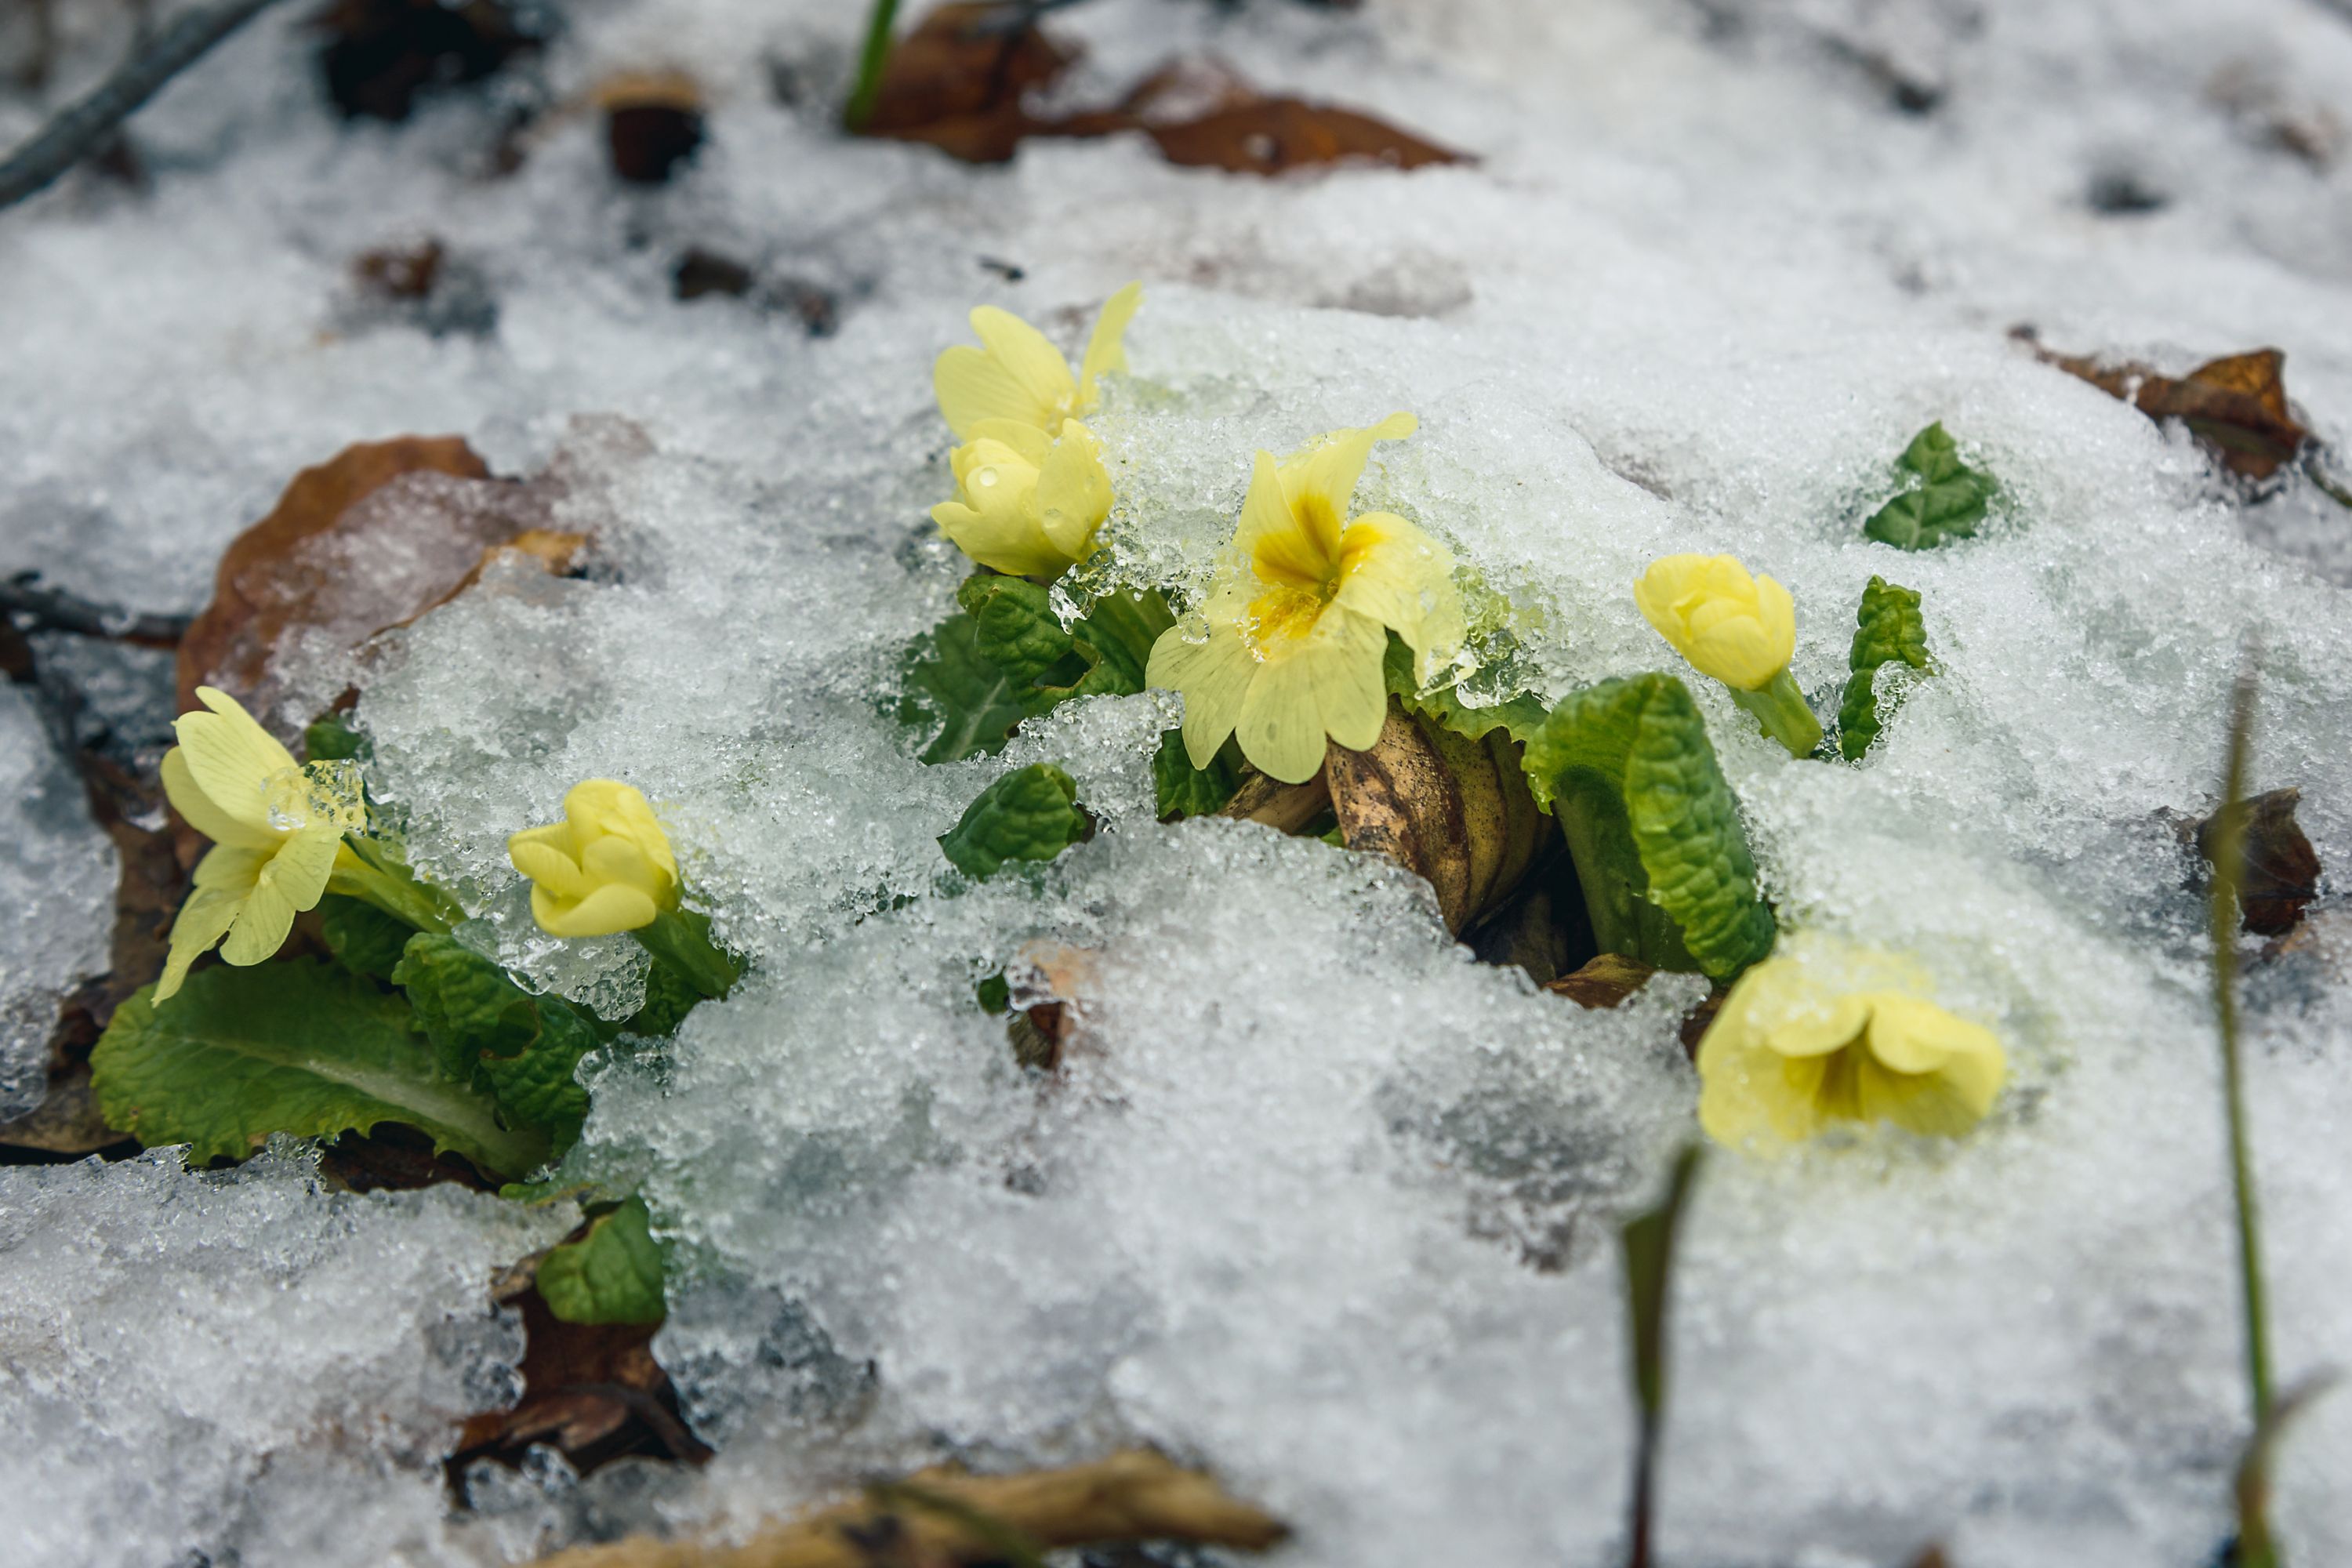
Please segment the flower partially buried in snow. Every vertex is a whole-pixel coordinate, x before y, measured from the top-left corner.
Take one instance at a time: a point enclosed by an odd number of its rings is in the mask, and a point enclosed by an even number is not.
[[[1184,742],[1195,767],[1206,767],[1228,735],[1238,734],[1242,752],[1258,769],[1285,783],[1305,782],[1323,764],[1327,737],[1349,749],[1367,749],[1377,740],[1388,706],[1382,668],[1390,629],[1412,647],[1422,678],[1459,646],[1464,629],[1448,551],[1405,520],[1389,513],[1346,514],[1350,498],[1374,443],[1407,437],[1418,426],[1412,415],[1399,413],[1375,427],[1337,431],[1278,465],[1270,452],[1259,451],[1234,543],[1204,605],[1205,637],[1197,622],[1163,632],[1150,655],[1147,681],[1184,695]]]
[[[607,934],[644,928],[678,903],[677,868],[667,836],[644,795],[633,787],[610,780],[592,779],[572,786],[564,798],[565,821],[517,833],[509,840],[509,857],[516,868],[531,880],[531,909],[536,922],[550,934],[570,938]]]
[[[959,489],[957,500],[934,506],[931,516],[950,540],[974,562],[1013,575],[1053,576],[1090,552],[1095,531],[1109,512],[1113,491],[1095,438],[1078,420],[1068,419],[1058,440],[1032,426],[1008,420],[981,420],[975,437],[950,454]]]
[[[2006,1057],[1999,1039],[1987,1029],[1957,1017],[1927,999],[1925,974],[1906,961],[1821,938],[1799,938],[1783,943],[1780,952],[1748,970],[1736,984],[1699,1047],[1700,1118],[1706,1131],[1719,1142],[1739,1143],[1760,1132],[1790,1142],[1810,1138],[1832,1123],[1888,1121],[1919,1133],[1957,1137],[1985,1118],[2006,1078]]]
[[[950,457],[959,494],[933,509],[932,517],[950,541],[979,563],[1013,574],[1049,576],[1085,558],[1113,499],[1098,443],[1081,420],[1097,404],[1100,376],[1125,367],[1122,335],[1140,300],[1140,285],[1129,284],[1106,302],[1076,375],[1063,356],[1034,327],[993,306],[975,309],[970,320],[983,346],[958,345],[942,352],[935,364],[934,383],[940,410],[961,444]]]
[[[1678,554],[1654,560],[1634,584],[1636,601],[1644,617],[1695,668],[1729,687],[1734,701],[1757,719],[1763,731],[1800,759],[1811,755],[1822,739],[1822,728],[1789,672],[1796,637],[1793,602],[1787,589],[1770,576],[1751,576],[1737,557]]]
[[[1685,553],[1654,560],[1635,584],[1636,601],[1644,617],[1690,663],[1702,673],[1740,690],[1759,691],[1788,668],[1793,653],[1795,626],[1792,599],[1786,588],[1769,576],[1752,577],[1736,556]]]
[[[296,914],[317,906],[334,868],[344,833],[364,826],[365,808],[355,776],[347,763],[299,763],[231,697],[207,686],[195,693],[207,711],[191,711],[174,721],[179,744],[165,754],[160,770],[166,795],[182,818],[215,843],[195,868],[193,892],[173,923],[166,967],[153,994],[158,1003],[177,994],[194,960],[218,942],[226,963],[242,966],[262,963],[281,946]]]

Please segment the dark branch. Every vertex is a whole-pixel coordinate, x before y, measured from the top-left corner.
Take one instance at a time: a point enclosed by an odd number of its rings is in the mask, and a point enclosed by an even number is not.
[[[42,190],[101,145],[117,128],[179,73],[275,0],[222,0],[178,16],[96,89],[56,117],[0,165],[0,209],[5,209]]]
[[[190,624],[189,616],[130,612],[83,598],[68,591],[40,586],[32,573],[0,581],[0,615],[23,624],[26,630],[58,631],[159,648],[175,648]]]

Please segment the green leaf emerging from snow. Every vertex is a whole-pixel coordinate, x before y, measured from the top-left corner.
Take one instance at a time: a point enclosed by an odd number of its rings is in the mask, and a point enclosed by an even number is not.
[[[1115,593],[1098,600],[1066,630],[1052,607],[1050,591],[1021,578],[975,574],[959,589],[959,602],[975,621],[978,652],[1005,674],[1026,716],[1037,716],[1073,698],[1096,695],[1130,695],[1145,689],[1144,675],[1151,646],[1174,621],[1160,594]]]
[[[1882,507],[1866,521],[1864,532],[1870,538],[1906,550],[1934,549],[1953,539],[1973,537],[1996,489],[1989,477],[1962,464],[1956,443],[1938,423],[1928,426],[1910,443],[1897,463],[1911,486]]]
[[[1883,710],[1874,691],[1874,679],[1881,666],[1896,662],[1923,672],[1931,668],[1918,592],[1891,584],[1874,574],[1866,585],[1857,614],[1857,629],[1849,653],[1850,676],[1843,691],[1839,716],[1839,747],[1848,761],[1860,760],[1890,718],[1900,698],[1890,698]]]
[[[1239,787],[1238,745],[1230,739],[1206,769],[1193,768],[1179,729],[1164,732],[1151,762],[1158,812],[1161,819],[1211,816],[1222,809]]]
[[[658,1322],[666,1316],[662,1249],[651,1236],[648,1212],[641,1198],[632,1197],[616,1208],[593,1220],[583,1238],[553,1247],[541,1261],[536,1275],[537,1289],[558,1320],[583,1324],[638,1324]]]
[[[1515,740],[1525,742],[1548,720],[1549,711],[1538,699],[1526,693],[1497,703],[1474,707],[1462,701],[1455,688],[1445,687],[1425,694],[1418,690],[1414,677],[1414,658],[1410,646],[1393,633],[1390,635],[1383,671],[1387,689],[1409,710],[1428,718],[1465,739],[1478,742],[1494,730],[1503,729]]]
[[[308,761],[352,760],[362,759],[372,755],[372,745],[367,737],[352,728],[341,714],[331,711],[323,714],[306,728],[304,734],[304,752]]]
[[[444,1072],[489,1090],[509,1124],[544,1131],[559,1154],[576,1139],[588,1110],[588,1093],[575,1079],[579,1061],[600,1043],[597,1031],[560,997],[532,995],[515,984],[499,965],[449,937],[422,932],[411,940],[392,979],[406,990],[417,1023],[430,1038]]]
[[[93,1089],[106,1121],[152,1145],[187,1142],[191,1163],[250,1155],[274,1131],[315,1138],[367,1131],[382,1121],[405,1122],[489,1172],[520,1176],[544,1162],[550,1148],[542,1133],[502,1126],[490,1095],[444,1071],[432,1047],[414,1030],[409,1005],[359,976],[307,959],[247,968],[216,966],[192,973],[179,994],[158,1008],[145,987],[122,1005],[92,1056]]]
[[[1049,861],[1086,834],[1087,820],[1075,805],[1076,784],[1065,771],[1050,764],[1039,763],[1017,770],[994,782],[967,808],[956,826],[939,839],[947,858],[960,870],[976,879],[986,879],[1011,860]]]
[[[1596,932],[1605,951],[1624,952],[1662,968],[1697,968],[1717,982],[1727,980],[1769,952],[1776,935],[1773,917],[1758,894],[1755,867],[1733,795],[1722,776],[1700,715],[1680,679],[1652,673],[1602,682],[1566,697],[1527,742],[1525,766],[1538,804],[1553,808],[1574,858]]]
[[[905,692],[898,710],[901,721],[929,737],[920,755],[925,763],[943,763],[1001,749],[1023,716],[1010,677],[980,653],[976,621],[966,613],[952,616],[915,645],[905,672]]]
[[[366,901],[339,894],[327,894],[319,904],[323,937],[339,963],[354,973],[378,979],[389,979],[415,928]]]

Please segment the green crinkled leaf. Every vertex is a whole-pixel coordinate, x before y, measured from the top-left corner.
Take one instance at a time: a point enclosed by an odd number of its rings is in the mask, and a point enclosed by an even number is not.
[[[1241,783],[1236,744],[1229,740],[1206,770],[1192,767],[1180,729],[1165,731],[1151,762],[1158,812],[1162,820],[1213,815],[1230,800]]]
[[[1052,611],[1049,590],[1019,577],[980,574],[968,578],[958,590],[958,603],[974,622],[978,653],[1006,676],[1014,691],[1025,693],[1054,667],[1075,655],[1075,639]]]
[[[1124,591],[1102,597],[1066,630],[1052,608],[1050,591],[1021,578],[979,574],[968,579],[959,592],[959,602],[976,622],[978,652],[1005,674],[1026,716],[1036,716],[1076,697],[1132,694],[1145,690],[1145,672],[1152,645],[1174,620],[1157,591],[1139,595]]]
[[[392,979],[405,989],[418,1025],[428,1035],[444,1071],[489,1089],[509,1123],[544,1131],[559,1153],[575,1141],[589,1108],[588,1091],[575,1080],[579,1061],[601,1042],[597,1030],[560,997],[532,995],[515,984],[499,965],[447,936],[421,932],[411,940]]]
[[[651,1236],[648,1212],[641,1198],[632,1197],[618,1207],[593,1220],[583,1238],[551,1248],[539,1264],[536,1279],[538,1291],[556,1319],[581,1324],[638,1324],[658,1322],[666,1316],[663,1250]]]
[[[338,894],[327,894],[319,905],[323,937],[339,963],[353,973],[388,981],[415,928],[363,900]]]
[[[502,1126],[489,1094],[442,1070],[436,1050],[414,1030],[409,1005],[356,975],[307,959],[246,968],[217,966],[190,974],[180,993],[158,1007],[145,987],[122,1005],[92,1055],[93,1089],[107,1121],[151,1145],[187,1142],[191,1163],[249,1156],[273,1131],[313,1138],[367,1131],[383,1121],[407,1123],[490,1172],[521,1175],[545,1162],[550,1147],[541,1132]]]
[[[920,754],[924,763],[937,764],[1001,750],[1024,715],[1010,677],[979,652],[977,622],[969,614],[953,615],[916,644],[905,673],[906,692],[898,710],[901,721],[930,736]]]
[[[938,840],[950,862],[968,876],[982,880],[995,874],[1007,861],[1049,861],[1086,834],[1087,819],[1075,805],[1076,783],[1061,768],[1039,763],[1015,771],[995,781],[971,804],[955,827]]]
[[[1497,703],[1475,708],[1461,701],[1454,688],[1448,687],[1425,694],[1417,689],[1412,650],[1401,637],[1391,632],[1384,664],[1385,686],[1407,709],[1429,718],[1465,739],[1478,742],[1494,730],[1503,729],[1515,740],[1524,742],[1547,721],[1549,711],[1538,699],[1526,693]]]
[[[1874,676],[1882,666],[1894,661],[1925,672],[1930,668],[1920,594],[1873,576],[1866,586],[1857,614],[1857,630],[1848,656],[1851,674],[1843,690],[1839,717],[1839,747],[1847,761],[1860,760],[1892,715],[1894,701],[1883,711],[1874,694]]]
[[[1936,422],[1916,436],[1898,461],[1898,468],[1917,482],[1880,508],[1864,523],[1866,536],[1908,551],[1938,547],[1953,539],[1973,537],[1996,490],[1990,477],[1961,463],[1956,441]]]
[[[688,978],[672,964],[657,960],[649,966],[646,976],[646,1001],[622,1026],[630,1033],[652,1038],[663,1038],[674,1035],[687,1015],[704,998]]]
[[[1770,911],[1759,897],[1755,866],[1732,793],[1722,776],[1702,718],[1682,682],[1670,675],[1653,673],[1599,683],[1565,698],[1526,742],[1525,766],[1538,804],[1553,808],[1570,847],[1603,950],[1628,953],[1662,968],[1692,967],[1724,982],[1769,952],[1777,931]]]

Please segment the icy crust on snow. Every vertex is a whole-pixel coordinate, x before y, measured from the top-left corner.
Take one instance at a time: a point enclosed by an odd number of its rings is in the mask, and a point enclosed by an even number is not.
[[[13,1500],[0,1561],[26,1566],[212,1561],[254,1565],[446,1556],[439,1461],[465,1415],[513,1400],[520,1323],[488,1302],[492,1272],[563,1234],[572,1211],[534,1210],[451,1188],[365,1196],[326,1190],[310,1158],[290,1144],[226,1173],[189,1173],[171,1149],[121,1163],[0,1170],[0,1485]]]
[[[113,844],[90,819],[81,784],[58,755],[31,695],[17,687],[0,682],[0,1121],[30,1110],[45,1096],[50,1037],[58,1022],[58,1002],[79,981],[106,968],[119,860]]]
[[[1422,429],[1382,448],[1357,498],[1417,518],[1473,574],[1474,606],[1509,611],[1480,680],[1572,686],[1675,667],[1626,584],[1657,553],[1731,550],[1791,588],[1797,678],[1831,707],[1864,582],[1919,588],[1938,672],[1856,769],[1791,762],[1694,678],[1769,892],[1794,926],[1912,951],[1948,1001],[2000,1030],[2013,1084],[1991,1122],[1949,1148],[1887,1137],[1714,1162],[1697,1200],[1677,1304],[1661,1555],[1780,1568],[1905,1561],[1931,1538],[1967,1568],[2205,1563],[2242,1426],[2228,1212],[2190,870],[2159,811],[2210,805],[2230,676],[2249,632],[2263,647],[2258,784],[2301,785],[2302,818],[2339,880],[2352,860],[2352,559],[2333,505],[2294,479],[2247,506],[2178,435],[2047,365],[2005,335],[2028,321],[2065,351],[2106,350],[2179,373],[2210,354],[2272,342],[2323,438],[2352,437],[2351,163],[2318,168],[2279,150],[2276,114],[2325,106],[2352,70],[2352,33],[2308,1],[1602,5],[1409,0],[1364,20],[1260,7],[1080,6],[1058,22],[1095,49],[1076,87],[1099,99],[1179,46],[1212,44],[1265,81],[1389,114],[1479,153],[1478,168],[1240,182],[1163,166],[1131,139],[1026,149],[1005,171],[898,146],[843,144],[824,125],[856,18],[841,6],[581,6],[544,68],[562,94],[658,57],[709,89],[710,142],[673,186],[625,192],[604,175],[593,114],[551,118],[503,181],[471,174],[496,112],[476,101],[397,130],[328,128],[289,22],[257,24],[138,123],[160,176],[137,200],[83,184],[0,227],[0,563],[143,609],[193,606],[220,547],[299,467],[394,431],[460,431],[508,473],[556,458],[574,476],[555,523],[597,535],[585,581],[496,570],[358,669],[299,650],[278,675],[301,693],[352,675],[378,796],[478,922],[466,929],[536,981],[621,1016],[641,983],[627,941],[556,943],[532,927],[502,846],[583,776],[615,776],[656,801],[724,939],[757,961],[746,991],[698,1011],[663,1068],[608,1073],[576,1165],[645,1181],[685,1271],[659,1350],[704,1434],[726,1445],[664,1518],[743,1526],[827,1480],[958,1451],[991,1464],[1066,1457],[1145,1438],[1267,1500],[1302,1528],[1289,1561],[1603,1561],[1629,1458],[1621,1307],[1609,1229],[1689,1121],[1675,1026],[1696,983],[1664,980],[1622,1011],[1591,1015],[1469,963],[1443,939],[1424,894],[1391,868],[1215,822],[1159,826],[1147,763],[1166,695],[1090,700],[1031,726],[1002,756],[927,769],[891,714],[900,649],[938,621],[963,569],[922,511],[946,493],[930,358],[994,301],[1043,323],[1066,347],[1130,277],[1149,296],[1099,419],[1120,495],[1097,587],[1204,582],[1233,520],[1254,452],[1416,411]],[[2296,955],[2253,995],[2252,1110],[2283,1372],[2351,1361],[2352,1206],[2337,1152],[2352,1034],[2345,944]],[[301,1317],[286,1296],[186,1286],[226,1313],[278,1313],[305,1383],[231,1406],[247,1434],[457,1403],[417,1324],[483,1309],[459,1273],[529,1249],[452,1223],[447,1196],[383,1203],[249,1175],[309,1235],[399,1232],[394,1280],[349,1311]],[[318,1463],[276,1449],[261,1489],[237,1505],[245,1561],[320,1548],[347,1511],[424,1557],[515,1556],[609,1526],[600,1477],[481,1474],[467,1494],[486,1516],[447,1540],[430,1452]],[[1105,830],[1049,871],[966,888],[933,840],[1006,767],[1068,766]],[[112,1384],[66,1390],[41,1419],[97,1456],[71,1474],[85,1510],[120,1495],[159,1518],[214,1518],[220,1447],[118,1442]],[[1933,418],[2003,497],[1981,538],[1926,555],[1864,542],[1860,520],[1892,490],[1889,465]],[[355,252],[429,233],[496,296],[495,329],[421,331],[354,307]],[[2284,1448],[2281,1513],[2302,1560],[2352,1558],[2352,1400],[2323,1403]],[[669,267],[704,244],[839,290],[840,333],[669,293]],[[1013,1067],[971,986],[1005,966],[1024,1001],[1064,996],[1078,1022],[1065,1078]],[[44,1277],[91,1334],[173,1321],[181,1274],[92,1296]],[[140,1387],[232,1366],[202,1346],[109,1363]],[[2091,205],[2122,174],[2169,204],[2132,217]],[[1931,115],[1888,110],[1889,72],[1943,93]],[[813,87],[798,113],[770,101],[770,57]]]

